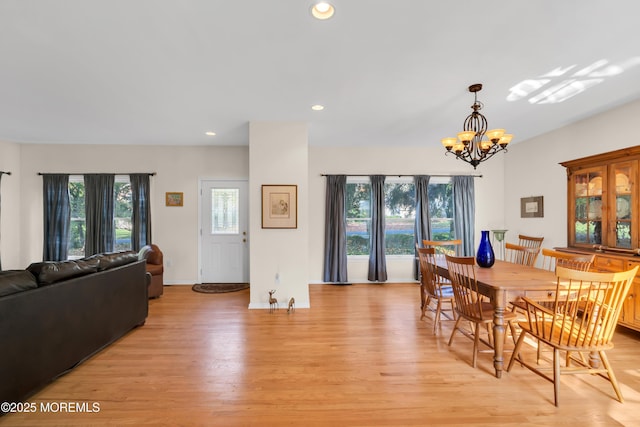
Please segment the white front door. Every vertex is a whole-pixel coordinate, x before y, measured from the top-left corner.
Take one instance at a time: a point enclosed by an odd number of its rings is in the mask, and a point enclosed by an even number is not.
[[[248,193],[248,186],[247,181],[224,181],[202,180],[201,185],[201,218],[200,241],[201,265],[201,283],[248,283],[249,279]]]

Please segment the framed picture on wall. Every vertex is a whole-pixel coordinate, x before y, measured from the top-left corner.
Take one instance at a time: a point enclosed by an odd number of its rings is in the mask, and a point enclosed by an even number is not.
[[[269,228],[292,229],[297,228],[297,185],[262,185],[262,228]]]
[[[166,198],[165,202],[166,206],[183,206],[183,192],[166,192]]]
[[[532,197],[521,198],[521,217],[526,218],[543,217],[544,215],[543,196],[538,196]]]

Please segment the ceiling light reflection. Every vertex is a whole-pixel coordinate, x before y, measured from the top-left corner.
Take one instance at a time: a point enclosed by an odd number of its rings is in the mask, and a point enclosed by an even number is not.
[[[619,62],[610,64],[608,60],[604,59],[597,60],[573,73],[571,78],[567,79],[569,72],[579,65],[575,64],[565,67],[560,66],[542,75],[536,79],[526,79],[511,87],[507,96],[507,101],[514,102],[532,95],[527,101],[532,104],[550,104],[559,103],[579,94],[592,87],[603,82],[605,78],[619,75],[631,68],[640,65],[640,57],[632,57]]]

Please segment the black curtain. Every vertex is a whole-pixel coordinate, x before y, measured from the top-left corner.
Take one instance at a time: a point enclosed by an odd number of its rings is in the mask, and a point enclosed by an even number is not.
[[[345,201],[346,193],[346,175],[327,175],[326,180],[325,225],[325,244],[323,281],[328,282],[347,282],[346,219]]]
[[[132,196],[132,230],[131,239],[132,249],[137,251],[144,246],[152,243],[151,236],[150,199],[150,177],[148,173],[146,174],[130,174],[130,180]]]
[[[43,261],[59,261],[67,259],[71,211],[68,188],[69,178],[69,174],[43,174],[43,188],[44,230]]]
[[[387,276],[385,250],[385,194],[384,189],[385,175],[370,175],[371,189],[371,225],[370,250],[368,276],[368,281],[374,281],[383,282],[387,280]]]
[[[115,174],[89,174],[84,176],[85,192],[86,230],[85,252],[85,256],[106,252],[112,252],[114,248],[114,190]]]
[[[431,240],[431,229],[428,196],[428,189],[430,178],[428,175],[418,175],[414,177],[415,193],[415,227],[414,225],[415,242],[422,248],[422,240]],[[420,271],[418,255],[416,250],[414,265],[414,278],[418,280]]]
[[[452,180],[452,188],[454,203],[453,209],[454,217],[454,234],[456,238],[462,240],[462,256],[471,256],[475,255],[474,241],[475,227],[475,200],[474,177],[470,176],[454,176]]]

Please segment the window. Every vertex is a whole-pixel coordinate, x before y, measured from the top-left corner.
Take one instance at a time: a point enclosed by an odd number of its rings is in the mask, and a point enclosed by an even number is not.
[[[69,179],[69,191],[71,210],[71,216],[68,259],[75,259],[84,257],[85,253],[86,220],[85,209],[85,194],[84,179],[82,175],[71,175]],[[130,183],[128,175],[118,175],[115,177],[114,190],[114,223],[115,233],[114,250],[118,251],[131,250],[132,212],[132,196]]]
[[[71,212],[70,235],[68,249],[68,258],[72,259],[76,258],[80,258],[84,256],[84,252],[86,228],[84,181],[82,175],[73,175],[69,177],[69,191]]]
[[[399,255],[414,256],[415,228],[415,186],[411,178],[387,178],[385,185],[385,251],[387,255]],[[370,185],[367,178],[358,178],[354,177],[347,180],[346,191],[346,222],[347,256],[369,255],[370,243],[371,210],[370,201]],[[429,190],[429,202],[428,206],[431,217],[432,240],[448,240],[453,239],[453,205],[451,180],[447,177],[434,177],[430,179]]]
[[[450,240],[454,239],[453,222],[453,208],[452,185],[450,178],[434,177],[430,179],[428,191],[429,197],[429,209],[431,221],[431,228],[432,240]]]
[[[239,189],[235,188],[212,188],[211,191],[211,234],[239,234]]]
[[[371,222],[370,199],[370,184],[368,182],[347,182],[346,187],[346,225],[347,255],[368,255],[370,246],[370,230]]]
[[[387,179],[385,182],[385,251],[386,255],[409,255],[414,256],[415,252],[415,186],[412,179],[409,181],[405,178],[401,180],[393,180]]]
[[[114,219],[115,239],[114,250],[119,251],[132,250],[131,240],[132,224],[132,196],[131,187],[128,175],[115,176],[114,191],[115,200],[114,207]]]

